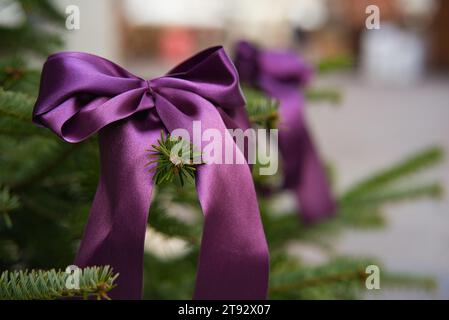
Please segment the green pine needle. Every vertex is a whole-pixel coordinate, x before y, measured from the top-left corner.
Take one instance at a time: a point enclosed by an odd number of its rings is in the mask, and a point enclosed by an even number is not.
[[[348,54],[343,54],[332,57],[325,58],[321,60],[316,64],[316,68],[317,72],[321,74],[341,71],[345,71],[353,68],[355,64],[354,58]]]
[[[422,151],[414,155],[394,166],[380,172],[358,183],[346,192],[341,199],[342,202],[351,202],[367,194],[381,190],[394,183],[412,175],[416,174],[423,169],[427,169],[440,163],[443,158],[443,151],[438,147],[434,147]]]
[[[31,96],[35,96],[37,93],[37,87],[39,83],[40,73],[36,70],[32,70],[27,68],[24,60],[19,57],[15,56],[10,58],[4,58],[0,59],[0,87],[6,90],[28,94]]]
[[[31,124],[31,111],[35,101],[24,94],[10,91],[6,91],[0,88],[0,117],[6,117],[25,122],[29,125]]]
[[[66,283],[70,274],[64,271],[55,269],[47,270],[3,271],[0,276],[0,300],[52,300],[60,298],[79,297],[86,299],[93,297],[99,300],[104,299],[110,299],[107,294],[112,289],[116,286],[114,283],[119,274],[113,274],[113,269],[109,266],[105,266],[99,267],[96,266],[80,269],[79,280],[79,289],[68,289]]]
[[[12,228],[12,221],[9,215],[10,211],[11,211],[20,207],[20,205],[19,198],[16,196],[11,194],[9,188],[7,187],[0,188],[0,214],[7,228],[10,229]]]
[[[305,90],[305,96],[308,101],[313,102],[328,102],[332,104],[337,105],[341,103],[342,98],[342,94],[340,90],[339,89],[331,88],[311,88]]]
[[[263,128],[272,129],[277,127],[278,119],[278,108],[279,104],[277,100],[269,97],[262,92],[261,91],[246,87],[245,86],[243,90],[247,101],[247,106],[246,106],[250,122],[254,126],[258,126]]]
[[[201,157],[201,153],[196,151],[193,144],[180,138],[174,138],[169,135],[165,135],[164,131],[161,131],[161,137],[157,140],[158,145],[152,145],[152,150],[146,150],[152,153],[149,155],[150,160],[146,165],[153,165],[150,171],[154,171],[153,181],[157,184],[170,183],[174,181],[179,182],[182,187],[187,182],[193,183],[195,178],[196,168],[195,160]],[[175,147],[179,149],[178,154],[173,150]]]

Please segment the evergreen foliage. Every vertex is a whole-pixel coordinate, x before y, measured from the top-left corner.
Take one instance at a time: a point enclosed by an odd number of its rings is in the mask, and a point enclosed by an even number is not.
[[[5,270],[0,277],[0,299],[51,299],[70,296],[105,298],[116,277],[108,267],[88,268],[83,271],[82,290],[69,293],[63,286],[67,275],[61,271],[71,264],[83,232],[98,180],[99,160],[97,141],[93,139],[77,144],[66,144],[46,130],[35,126],[31,121],[32,108],[38,91],[39,73],[26,62],[30,56],[42,57],[55,50],[61,42],[57,32],[49,32],[43,25],[62,25],[62,16],[50,1],[15,0],[23,10],[26,20],[16,27],[0,27],[0,270]],[[364,179],[338,197],[339,211],[334,219],[312,227],[299,224],[296,212],[280,212],[274,204],[276,196],[260,195],[259,200],[262,217],[271,253],[270,299],[349,299],[360,298],[364,285],[364,267],[374,262],[369,258],[340,257],[332,251],[332,242],[337,233],[347,227],[378,227],[383,224],[382,209],[384,204],[423,197],[437,198],[441,192],[440,182],[404,185],[404,181],[420,178],[418,173],[436,165],[443,159],[440,148],[431,148]],[[192,180],[184,178],[181,183],[159,183],[176,181],[176,173],[184,172],[191,179],[196,171],[190,164],[173,162],[166,152],[174,145],[168,136],[162,136],[159,145],[152,146],[155,156],[156,184],[148,226],[167,237],[183,239],[187,248],[175,256],[165,257],[147,250],[144,263],[144,298],[159,299],[189,299],[192,295],[203,220]],[[277,102],[256,91],[245,88],[249,116],[254,126],[275,128],[277,124]],[[326,252],[329,261],[317,266],[310,266],[304,261],[287,253],[286,246],[296,240],[315,245]],[[383,272],[384,282],[395,286],[410,285],[432,288],[432,281],[424,277]],[[341,98],[338,90],[316,88],[306,92],[306,98],[313,102],[323,100],[339,102]],[[346,58],[340,57],[317,64],[320,73],[348,67],[352,63]],[[279,177],[272,179],[261,179],[255,175],[256,184],[276,190]],[[181,208],[188,217],[175,214],[175,208]]]
[[[104,299],[110,299],[107,294],[111,289],[115,287],[114,282],[118,275],[113,275],[112,270],[109,266],[104,267],[90,267],[79,270],[79,288],[68,289],[67,282],[69,279],[70,274],[60,270],[57,271],[53,269],[48,271],[38,270],[26,271],[16,271],[12,272],[4,271],[0,276],[0,299],[11,300],[52,300],[58,298],[64,298],[75,297],[87,299],[94,297],[99,300]]]

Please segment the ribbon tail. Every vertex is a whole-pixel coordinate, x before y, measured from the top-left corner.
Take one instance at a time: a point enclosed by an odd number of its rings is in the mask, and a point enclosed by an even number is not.
[[[278,97],[280,101],[280,116],[281,120],[279,130],[279,146],[282,158],[284,173],[284,184],[285,188],[293,190],[295,193],[301,209],[301,218],[306,222],[312,223],[325,218],[331,215],[335,212],[336,206],[328,180],[325,171],[307,128],[302,107],[303,101],[303,97],[295,90],[288,94]]]
[[[260,216],[255,189],[249,167],[245,161],[243,153],[235,143],[216,107],[207,100],[189,92],[185,91],[178,95],[176,101],[171,102],[160,96],[156,96],[156,108],[167,130],[171,132],[177,128],[187,128],[191,137],[194,137],[192,126],[194,120],[201,120],[201,137],[207,131],[211,130],[220,135],[213,139],[215,147],[212,158],[204,157],[206,147],[202,145],[196,145],[203,153],[203,160],[210,163],[198,165],[196,175],[196,187],[200,204],[205,218],[194,295],[194,299],[266,299],[267,295],[269,264],[268,248]],[[232,153],[241,164],[223,164],[223,151]],[[194,114],[196,118],[186,115],[187,111]],[[184,113],[174,105],[183,107]],[[168,89],[165,94],[170,95]]]
[[[199,198],[205,217],[204,227],[194,299],[267,299],[269,264],[268,249],[258,208],[256,195],[249,167],[245,165],[227,164],[207,164],[199,167],[197,174],[197,189]],[[228,139],[232,139],[229,135]]]
[[[142,282],[144,241],[152,190],[152,176],[145,165],[148,161],[146,149],[154,143],[160,134],[160,126],[152,124],[148,117],[143,118],[141,113],[139,118],[134,117],[125,121],[114,123],[102,129],[99,134],[101,165],[100,179],[85,231],[75,262],[78,267],[111,265],[115,273],[119,273],[115,287],[108,295],[114,299],[140,299],[142,294]]]

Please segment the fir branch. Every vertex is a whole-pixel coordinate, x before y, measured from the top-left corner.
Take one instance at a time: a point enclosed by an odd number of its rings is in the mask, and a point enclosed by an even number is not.
[[[333,57],[325,58],[316,63],[316,68],[317,72],[322,74],[334,72],[339,71],[344,71],[353,68],[355,63],[354,58],[347,54],[342,54]]]
[[[428,168],[441,162],[443,158],[443,151],[437,147],[432,147],[434,148],[427,149],[416,154],[396,165],[378,173],[358,183],[347,191],[341,198],[341,202],[347,202],[352,201],[363,195],[386,187],[387,185],[397,181],[426,168]]]
[[[162,206],[160,202],[160,196],[151,204],[151,213],[149,219],[149,223],[155,230],[164,234],[170,237],[176,237],[181,239],[193,246],[197,246],[200,244],[201,226],[200,224],[195,224],[191,225],[173,216],[168,215],[166,211]]]
[[[55,33],[50,33],[42,30],[42,28],[38,28],[34,25],[26,24],[16,28],[4,27],[0,26],[0,37],[2,40],[2,45],[0,48],[0,54],[5,55],[11,52],[24,52],[35,53],[44,56],[49,54],[58,48],[63,44],[61,36]]]
[[[33,16],[38,15],[44,18],[48,21],[52,22],[58,25],[62,25],[65,20],[65,17],[55,5],[54,1],[46,0],[34,1],[36,0],[18,0],[22,7],[25,13],[29,16]]]
[[[343,202],[340,203],[339,212],[334,222],[338,223],[343,226],[351,226],[361,228],[370,228],[384,226],[385,220],[380,209],[382,205],[408,200],[414,200],[425,197],[429,197],[436,198],[441,196],[442,192],[442,186],[438,183],[414,187],[402,188],[388,188],[362,195],[349,201]]]
[[[427,290],[434,290],[437,286],[435,279],[431,277],[427,276],[423,276],[416,274],[393,272],[386,271],[381,274],[381,279],[382,283],[384,283],[386,287],[397,288],[415,288]]]
[[[57,8],[51,0],[42,0],[38,1],[32,0],[16,0],[26,18],[23,23],[17,27],[0,26],[0,39],[2,39],[2,45],[0,48],[0,54],[8,54],[13,52],[16,57],[24,52],[30,52],[45,55],[47,55],[63,44],[61,35],[56,32],[50,32],[48,26],[63,26],[66,17]]]
[[[185,182],[194,182],[196,170],[196,161],[202,154],[196,151],[193,144],[180,138],[174,138],[169,135],[165,136],[164,131],[161,131],[161,137],[157,140],[158,145],[152,145],[152,150],[145,150],[152,153],[149,156],[150,160],[146,165],[151,166],[150,171],[155,171],[153,178],[155,184],[169,183],[176,180],[183,186]]]
[[[332,284],[350,281],[355,281],[363,284],[366,280],[369,274],[366,273],[364,267],[356,270],[329,274],[328,275],[318,276],[307,278],[297,282],[273,286],[270,290],[271,293],[277,293],[288,292],[321,286],[327,286]],[[381,283],[383,283],[385,287],[396,288],[416,288],[428,290],[433,290],[436,286],[435,280],[433,278],[411,274],[395,273],[386,271],[381,273]]]
[[[19,139],[26,138],[33,136],[37,136],[50,139],[54,139],[53,135],[49,134],[45,131],[41,130],[41,128],[33,127],[27,126],[29,127],[23,127],[23,128],[17,125],[16,125],[14,129],[14,123],[3,123],[0,118],[0,136],[4,136],[6,137]],[[11,128],[4,128],[4,126],[9,127]]]
[[[24,60],[16,56],[0,60],[0,87],[6,90],[25,93],[34,96],[37,92],[39,82],[40,74],[37,70],[31,70],[26,68],[26,64]]]
[[[79,289],[68,289],[66,283],[70,274],[63,271],[54,269],[46,271],[47,270],[4,271],[0,276],[0,300],[52,300],[60,298],[79,297],[86,299],[93,297],[100,299],[110,299],[107,294],[112,289],[116,286],[114,283],[119,274],[113,274],[113,270],[109,266],[99,267],[94,266],[80,269],[79,276]]]
[[[363,287],[367,275],[365,272],[367,266],[373,264],[378,264],[370,260],[364,258],[344,257],[335,257],[319,265],[312,265],[302,264],[300,259],[278,252],[271,256],[270,273],[270,298],[275,299],[352,299],[356,298]]]
[[[340,91],[338,89],[328,88],[309,88],[305,90],[305,96],[308,101],[313,102],[328,102],[332,104],[340,104],[342,99],[342,95]]]
[[[277,100],[269,97],[261,91],[249,88],[250,87],[244,87],[243,89],[247,102],[246,108],[248,113],[249,119],[252,125],[254,125],[269,129],[276,128],[278,121],[278,108],[279,104]]]
[[[20,207],[20,205],[19,198],[16,196],[11,194],[9,188],[7,187],[0,188],[0,214],[2,217],[7,228],[12,228],[12,223],[11,219],[9,215],[9,212]]]
[[[9,91],[6,91],[0,88],[0,115],[31,124],[31,113],[34,103],[32,99],[25,95],[21,93]]]
[[[46,165],[39,167],[37,171],[26,177],[24,180],[11,184],[11,188],[16,191],[21,190],[33,185],[36,181],[37,183],[47,176],[56,168],[63,163],[65,159],[69,157],[72,153],[79,149],[83,144],[71,144],[67,146],[64,146],[62,151],[55,155],[53,159],[46,159]]]
[[[364,282],[367,276],[364,269],[358,269],[356,270],[330,274],[326,275],[307,278],[297,282],[285,284],[274,286],[269,291],[274,293],[281,292],[289,292],[295,290],[299,290],[311,287],[314,287],[326,285],[338,282],[349,281],[357,281]]]
[[[433,183],[431,184],[407,188],[396,188],[392,190],[385,189],[378,192],[374,192],[366,195],[362,195],[356,199],[352,199],[349,206],[373,206],[410,199],[414,199],[424,197],[440,197],[443,192],[443,187],[438,183]]]

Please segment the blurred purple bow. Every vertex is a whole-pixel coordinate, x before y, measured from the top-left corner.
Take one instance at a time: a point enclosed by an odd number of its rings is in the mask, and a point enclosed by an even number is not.
[[[242,83],[252,86],[264,92],[280,102],[279,111],[279,146],[282,159],[282,164],[284,175],[284,187],[295,192],[300,209],[302,219],[306,222],[315,222],[332,215],[335,211],[336,207],[324,169],[307,128],[304,112],[304,97],[300,90],[311,78],[313,71],[311,67],[307,64],[294,52],[285,50],[270,50],[260,49],[244,40],[236,45],[235,63]]]

